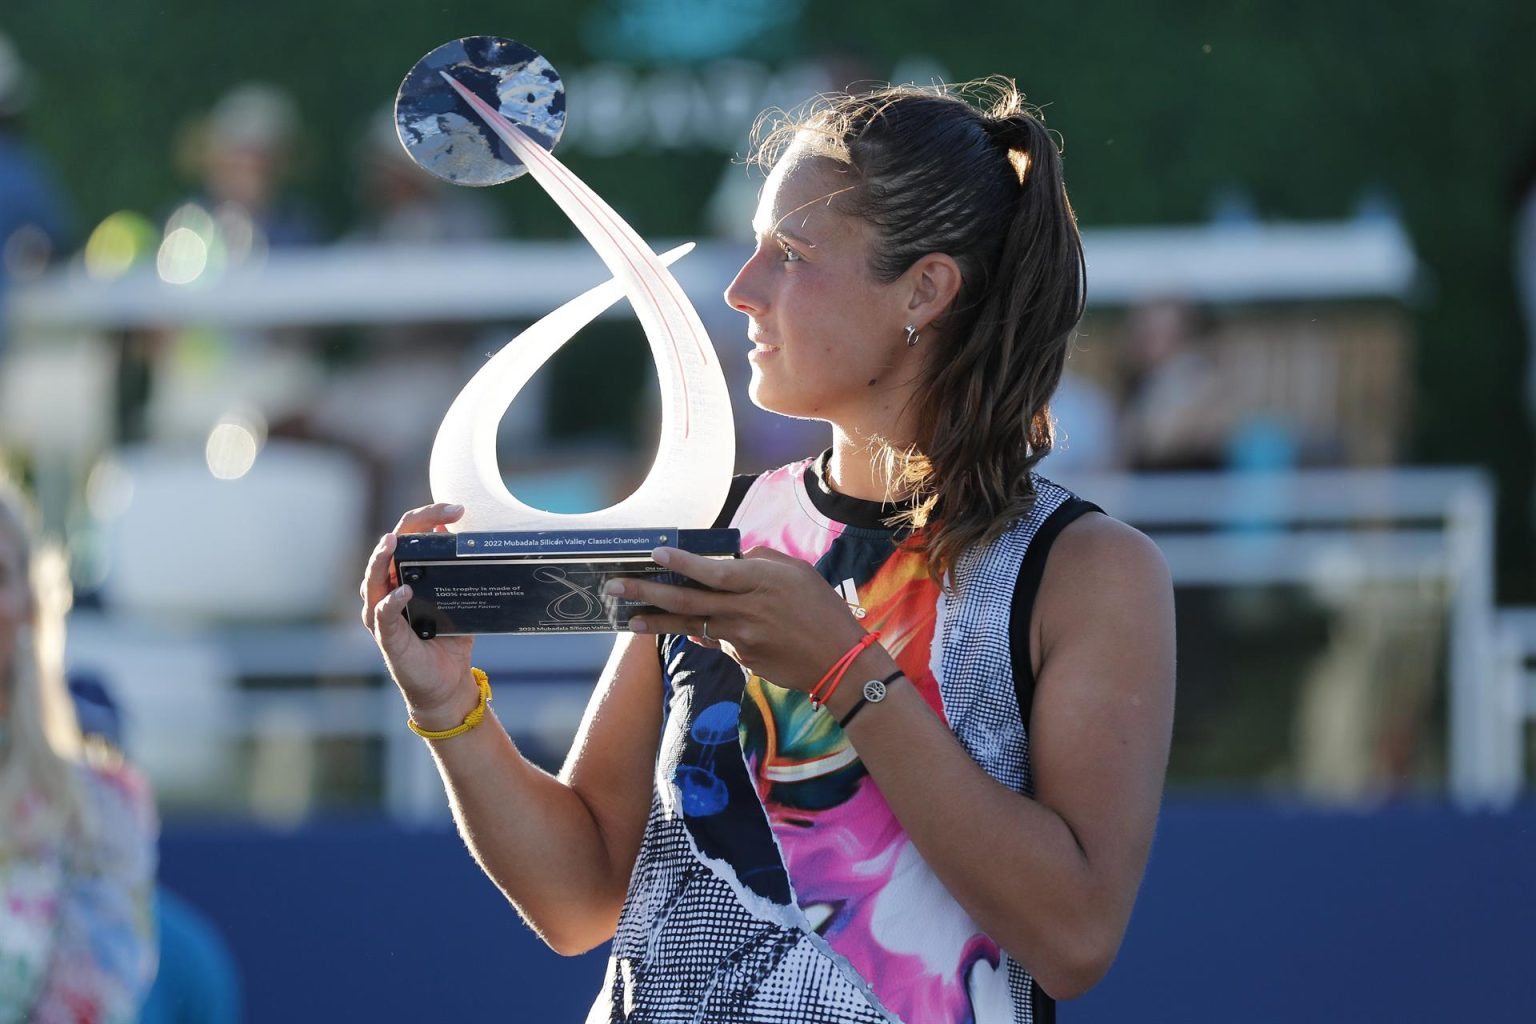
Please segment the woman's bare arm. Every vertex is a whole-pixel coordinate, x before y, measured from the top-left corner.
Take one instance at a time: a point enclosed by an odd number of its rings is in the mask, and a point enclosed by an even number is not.
[[[540,936],[559,953],[576,954],[600,944],[613,934],[650,808],[651,779],[661,723],[661,674],[653,640],[621,634],[595,690],[562,774],[553,777],[525,759],[492,713],[477,728],[448,739],[427,741],[444,781],[457,826],[479,864]],[[396,534],[437,528],[457,517],[440,505],[410,512],[376,549],[363,580],[364,622],[377,641],[414,721],[427,731],[457,726],[478,703],[478,689],[469,672],[471,640],[464,637],[441,637],[427,642],[416,636],[400,613],[410,595],[409,586],[395,586],[388,569]]]
[[[549,775],[525,759],[498,723],[444,741],[428,741],[444,782],[457,826],[477,862],[549,946],[564,955],[580,954],[612,938],[650,809],[651,782],[661,722],[660,670],[654,645],[648,638],[619,637],[559,777]]]

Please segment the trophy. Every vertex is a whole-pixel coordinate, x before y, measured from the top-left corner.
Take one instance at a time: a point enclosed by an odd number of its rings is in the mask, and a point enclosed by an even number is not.
[[[465,514],[447,533],[402,534],[394,555],[398,576],[414,590],[406,614],[418,636],[488,633],[604,632],[622,630],[643,605],[602,594],[603,584],[613,576],[646,577],[684,585],[698,585],[657,565],[649,555],[656,546],[672,546],[710,557],[739,557],[739,532],[709,528],[726,498],[735,456],[729,393],[716,355],[699,317],[667,266],[693,248],[691,243],[657,256],[614,210],[550,153],[565,125],[565,87],[545,57],[517,41],[479,35],[444,44],[425,56],[402,82],[395,104],[397,131],[408,154],[426,171],[455,184],[489,187],[529,173],[558,205],[600,256],[613,278],[577,296],[533,324],[493,355],[460,392],[441,422],[429,462],[433,500],[464,505]],[[643,328],[660,378],[662,430],[655,462],[637,490],[616,505],[590,513],[562,514],[529,507],[508,492],[496,456],[497,426],[516,395],[545,361],[621,296],[627,297]]]

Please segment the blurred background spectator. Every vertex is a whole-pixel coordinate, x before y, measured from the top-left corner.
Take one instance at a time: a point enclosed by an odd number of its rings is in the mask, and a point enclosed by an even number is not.
[[[170,890],[157,885],[154,897],[154,916],[156,937],[156,973],[137,1020],[142,1024],[236,1024],[241,1018],[238,969],[222,935],[204,913]],[[97,763],[122,763],[125,757],[124,733],[119,706],[103,678],[89,672],[74,672],[67,681],[84,745]]]
[[[22,120],[32,95],[32,75],[9,38],[0,32],[0,356],[4,353],[7,335],[5,309],[7,285],[10,279],[35,277],[68,242],[69,220],[65,202],[54,183],[53,175],[42,155],[25,141]]]
[[[1117,433],[1120,413],[1112,396],[1096,381],[1073,369],[1067,369],[1051,401],[1051,411],[1056,424],[1054,444],[1043,471],[1049,474],[1064,472],[1079,473],[1110,470],[1121,465]]]
[[[62,563],[36,550],[22,497],[0,478],[0,910],[0,1021],[34,1024],[127,1024],[134,1021],[154,974],[157,959],[151,901],[155,863],[156,819],[146,783],[133,769],[100,746],[87,749],[64,680],[63,624],[69,593]]]
[[[1236,396],[1223,380],[1207,349],[1212,341],[1199,329],[1197,312],[1188,303],[1168,298],[1137,305],[1128,313],[1125,344],[1126,382],[1119,427],[1123,463],[1134,470],[1218,469],[1226,462],[1227,446],[1239,411],[1231,406]]]
[[[259,259],[270,248],[315,244],[321,235],[305,203],[288,190],[288,181],[299,140],[300,114],[288,92],[267,82],[252,82],[238,84],[218,99],[206,116],[191,123],[182,135],[178,156],[185,172],[200,184],[190,201],[212,217],[230,263],[236,265],[248,259]]]
[[[287,180],[301,128],[298,108],[285,90],[263,82],[243,82],[228,91],[185,129],[179,144],[179,162],[198,187],[166,217],[156,261],[157,274],[166,284],[204,288],[227,274],[254,271],[264,265],[270,251],[310,246],[319,241],[319,232],[304,203],[288,190]],[[323,382],[323,364],[309,331],[296,328],[253,330],[215,320],[132,333],[122,341],[120,429],[123,441],[199,442],[223,419],[241,420],[262,433],[272,428],[281,433],[289,420],[302,421]]]

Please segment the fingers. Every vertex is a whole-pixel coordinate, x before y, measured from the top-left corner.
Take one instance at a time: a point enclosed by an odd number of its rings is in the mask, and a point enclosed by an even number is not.
[[[393,532],[397,534],[408,533],[432,532],[460,519],[465,511],[462,505],[447,503],[437,503],[410,510],[402,515]]]
[[[390,533],[383,536],[371,554],[359,589],[362,606],[362,621],[366,629],[373,632],[375,607],[389,589],[395,585],[392,557],[397,541],[397,534]]]
[[[401,516],[394,530],[384,535],[371,554],[359,590],[362,623],[370,632],[374,632],[377,619],[377,607],[391,589],[398,585],[392,558],[398,541],[398,534],[438,531],[461,518],[465,511],[462,505],[447,503],[436,503],[410,510]]]
[[[403,612],[412,595],[410,585],[400,585],[389,592],[372,607],[374,624],[371,629],[380,648],[388,658],[401,654],[414,636]]]
[[[749,588],[740,572],[741,567],[738,560],[706,557],[671,547],[659,547],[652,551],[652,558],[660,565],[716,590],[741,592]]]
[[[648,633],[679,633],[703,639],[704,621],[709,619],[709,640],[730,639],[732,622],[739,633],[745,608],[740,602],[769,595],[794,582],[794,574],[784,570],[792,567],[819,581],[813,568],[806,561],[762,547],[753,548],[743,560],[710,558],[667,546],[654,549],[651,557],[659,565],[706,586],[707,590],[630,578],[609,581],[606,592],[654,606],[659,611],[639,613],[634,631]]]
[[[707,617],[721,613],[723,595],[680,585],[659,583],[633,578],[611,579],[604,587],[604,594],[611,596],[618,596],[650,605],[667,613],[675,613],[679,622],[688,622],[689,628],[678,631],[687,632],[696,627]],[[646,619],[658,618],[656,612],[644,615]]]

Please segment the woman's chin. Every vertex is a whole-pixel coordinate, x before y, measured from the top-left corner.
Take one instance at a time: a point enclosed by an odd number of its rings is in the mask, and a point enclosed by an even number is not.
[[[748,397],[754,405],[765,411],[789,418],[809,420],[827,421],[828,417],[818,408],[813,396],[806,395],[803,389],[785,388],[782,383],[754,366],[747,391]]]
[[[759,408],[769,412],[779,413],[773,401],[772,387],[765,382],[761,371],[753,366],[747,392],[750,401]]]
[[[754,370],[748,390],[748,397],[754,405],[765,411],[784,416],[796,416],[791,403],[786,402],[786,396],[778,393],[776,388],[764,381],[760,373]]]

